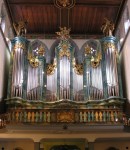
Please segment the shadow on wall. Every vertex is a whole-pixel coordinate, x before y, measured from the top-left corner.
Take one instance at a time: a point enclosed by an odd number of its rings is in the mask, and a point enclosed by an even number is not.
[[[75,145],[55,145],[57,146],[53,146],[50,150],[80,150],[80,148],[79,148]]]
[[[17,147],[12,150],[24,150],[22,148],[18,147]]]
[[[110,147],[107,149],[105,150],[120,150],[114,147]]]

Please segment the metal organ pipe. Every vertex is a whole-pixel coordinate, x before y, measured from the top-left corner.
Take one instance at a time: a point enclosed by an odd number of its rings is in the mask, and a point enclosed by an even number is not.
[[[27,92],[27,96],[29,100],[38,100],[38,96],[39,86],[39,81],[38,83],[39,79],[38,81],[39,76],[38,71],[39,68],[34,68],[30,66],[28,68],[28,81]],[[41,72],[40,75],[42,75]]]
[[[24,68],[23,59],[24,61],[23,54],[24,56],[23,52],[23,49],[19,48],[15,50],[14,55],[13,67],[13,71],[12,75],[13,73],[12,82],[12,97],[22,97],[22,91],[23,75],[23,66]]]
[[[60,99],[70,99],[70,62],[68,58],[66,57],[68,56],[63,56],[60,61]]]
[[[92,85],[90,86],[91,88],[90,97],[93,99],[102,99],[103,97],[102,98],[103,94],[102,96],[103,90],[102,78],[101,67],[101,63],[97,68],[93,68],[92,66],[91,71],[92,77],[91,75],[92,80],[91,78],[92,81]]]
[[[109,48],[107,49],[106,58],[106,71],[108,87],[108,95],[111,96],[119,96],[118,79],[117,69],[117,65],[115,51],[113,48]]]
[[[50,75],[47,76],[47,93],[46,97],[48,101],[56,101],[56,97],[57,85],[57,69],[55,69],[54,74]]]

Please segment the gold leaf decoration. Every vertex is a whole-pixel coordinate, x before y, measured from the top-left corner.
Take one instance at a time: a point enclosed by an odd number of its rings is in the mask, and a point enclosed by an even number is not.
[[[29,54],[28,57],[29,62],[32,67],[35,68],[39,66],[39,62],[37,58],[31,54]]]
[[[13,26],[18,37],[19,36],[25,36],[27,31],[26,27],[28,22],[26,21],[28,20],[21,20],[17,23],[13,23]]]
[[[85,51],[86,56],[87,55],[91,54],[91,47],[87,45],[86,44]]]
[[[67,111],[69,112],[64,111],[62,112],[58,112],[57,115],[57,122],[74,122],[74,112],[72,111]]]
[[[22,43],[17,43],[15,44],[13,50],[14,48],[14,52],[18,49],[20,48],[21,49],[25,50],[25,45]]]
[[[102,52],[98,52],[96,55],[91,57],[91,65],[93,68],[97,68],[99,65],[102,58],[101,53]]]
[[[105,52],[108,48],[110,48],[114,50],[115,50],[115,44],[110,42],[105,42],[104,44],[104,48]]]
[[[83,64],[76,64],[75,59],[73,59],[73,66],[75,73],[79,75],[83,75]]]
[[[60,27],[60,31],[58,32],[56,32],[56,33],[60,39],[66,39],[70,38],[70,33],[71,29],[69,27],[67,30],[67,27],[62,27],[64,28]]]
[[[101,28],[102,31],[105,36],[112,36],[112,33],[114,29],[114,25],[111,21],[106,18],[104,18],[104,20],[103,24]]]
[[[45,48],[41,45],[39,49],[38,50],[38,55],[43,56],[45,53]]]
[[[70,58],[70,51],[68,49],[68,45],[67,44],[63,44],[61,47],[61,49],[59,53],[59,57],[62,58],[64,56],[68,56],[66,57]]]
[[[47,75],[53,75],[55,71],[55,69],[57,65],[56,60],[54,60],[53,64],[48,64],[47,67]]]

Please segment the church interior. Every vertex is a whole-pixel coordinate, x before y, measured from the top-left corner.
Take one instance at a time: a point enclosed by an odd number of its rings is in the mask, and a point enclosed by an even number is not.
[[[0,149],[3,150],[95,150],[130,150],[130,78],[130,61],[129,57],[130,53],[130,1],[128,0],[62,0],[0,0],[0,84]]]

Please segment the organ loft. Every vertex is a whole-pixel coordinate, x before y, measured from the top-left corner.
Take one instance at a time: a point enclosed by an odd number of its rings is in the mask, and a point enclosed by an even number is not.
[[[101,29],[106,37],[99,39],[87,39],[79,51],[70,37],[70,30],[66,27],[61,27],[59,32],[56,32],[58,38],[56,46],[52,49],[48,49],[45,43],[38,40],[31,42],[25,36],[26,28],[20,26],[20,23],[17,24],[16,33],[18,33],[16,37],[11,41],[12,45],[10,69],[8,89],[8,97],[6,100],[7,110],[10,114],[10,120],[22,123],[34,122],[41,123],[81,123],[94,124],[98,123],[107,124],[114,124],[112,123],[122,124],[123,120],[123,108],[124,100],[122,90],[121,74],[120,69],[118,53],[118,41],[112,34],[114,27],[113,23],[106,19]]]

